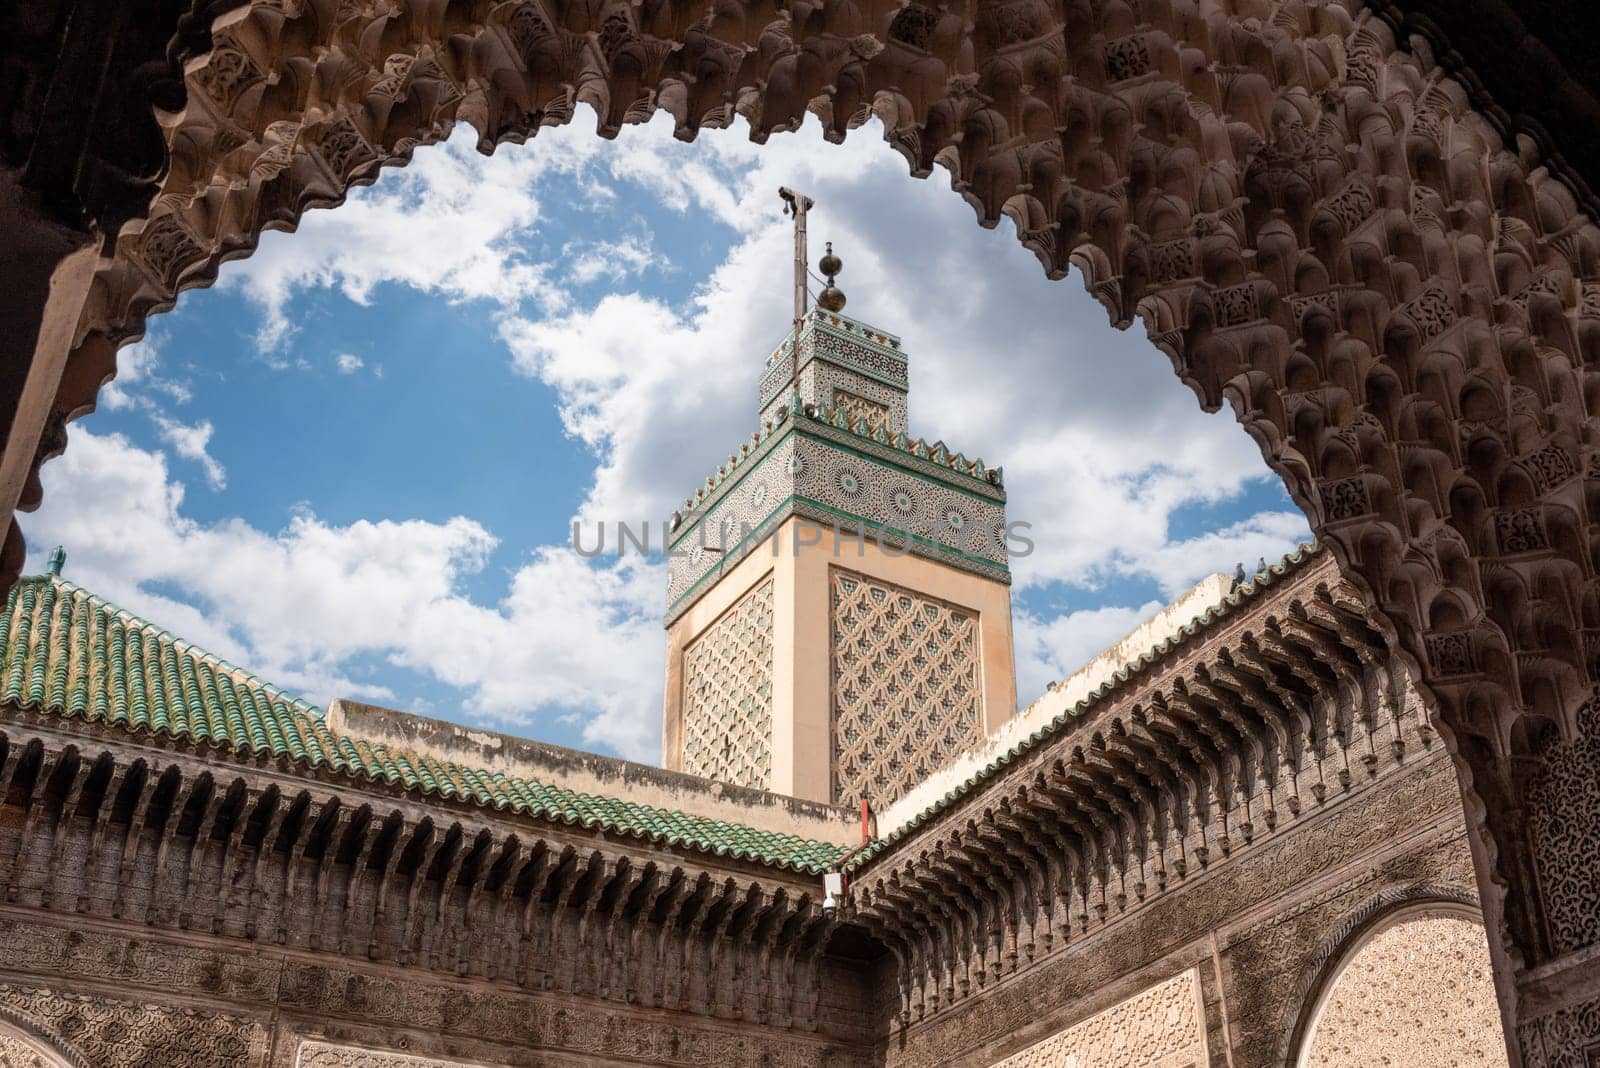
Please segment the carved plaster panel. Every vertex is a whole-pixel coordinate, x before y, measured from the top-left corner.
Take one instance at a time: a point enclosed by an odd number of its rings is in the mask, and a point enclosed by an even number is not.
[[[1593,817],[1600,808],[1600,702],[1590,701],[1577,713],[1581,736],[1572,741],[1551,746],[1539,770],[1530,779],[1526,793],[1529,830],[1544,900],[1545,923],[1551,943],[1558,953],[1570,952],[1600,941],[1600,866],[1594,861],[1600,850],[1600,822]]]
[[[485,1068],[476,1062],[448,1060],[366,1049],[359,1047],[307,1040],[300,1043],[294,1068]]]
[[[992,1068],[1200,1068],[1207,1063],[1205,1038],[1197,978],[1191,969],[997,1063]]]
[[[1453,916],[1423,916],[1385,927],[1359,948],[1340,971],[1318,1012],[1300,1062],[1301,1068],[1368,1068],[1384,1064],[1412,1068],[1492,1068],[1505,1065],[1505,1047],[1483,927],[1466,918]]]
[[[1522,1052],[1524,1068],[1592,1068],[1600,1059],[1600,997],[1592,999],[1536,1019],[1523,1021],[1518,1028],[1518,1042]]]
[[[67,1068],[67,1063],[31,1042],[19,1036],[0,1031],[0,1068]]]
[[[96,1068],[147,1068],[156,1064],[168,1068],[245,1068],[262,1064],[268,1048],[268,1031],[258,1022],[229,1014],[167,1007],[96,996],[69,995],[48,989],[0,984],[0,1005],[26,1019],[63,1049],[70,1049]]]
[[[692,774],[762,790],[770,786],[772,766],[773,580],[770,576],[740,600],[684,650],[684,725],[683,770]]]
[[[879,808],[889,805],[928,775],[983,739],[978,614],[919,593],[838,569],[832,573],[832,691],[834,803],[852,805],[866,798]]]

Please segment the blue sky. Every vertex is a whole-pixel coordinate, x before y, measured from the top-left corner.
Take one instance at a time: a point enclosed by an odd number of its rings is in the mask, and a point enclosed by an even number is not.
[[[340,695],[645,760],[658,758],[665,576],[659,560],[582,559],[570,551],[572,521],[660,520],[756,426],[756,381],[764,356],[787,329],[789,232],[775,189],[785,183],[813,194],[812,243],[835,242],[851,315],[900,335],[912,363],[911,430],[1006,468],[1012,518],[1034,523],[1035,554],[1014,563],[1019,695],[1025,703],[1206,573],[1281,554],[1307,535],[1304,523],[1229,412],[1207,417],[1140,332],[1117,333],[1075,278],[1051,284],[1006,224],[985,232],[943,174],[913,182],[873,125],[828,146],[813,123],[758,150],[737,130],[680,144],[664,118],[605,143],[582,114],[574,125],[481,158],[467,130],[329,212],[310,213],[296,234],[269,233],[253,258],[226,266],[215,289],[187,293],[122,360],[97,412],[72,425],[68,454],[45,467],[46,506],[25,520],[35,570],[54,543],[68,547],[66,576],[320,704]]]

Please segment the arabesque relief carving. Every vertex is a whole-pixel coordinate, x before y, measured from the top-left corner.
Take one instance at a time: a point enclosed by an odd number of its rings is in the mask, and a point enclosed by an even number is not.
[[[1207,1063],[1198,985],[1193,971],[1185,972],[1021,1052],[995,1063],[995,1068],[1198,1068]]]
[[[169,173],[149,218],[130,224],[95,285],[57,409],[69,415],[89,409],[113,349],[186,286],[209,283],[222,259],[250,249],[263,228],[293,225],[306,207],[339,202],[347,189],[467,121],[488,147],[570,119],[579,102],[594,107],[604,134],[665,109],[684,137],[744,116],[758,141],[815,113],[833,138],[873,116],[918,176],[941,162],[986,225],[1007,217],[1052,275],[1076,267],[1119,325],[1138,318],[1207,408],[1229,403],[1418,669],[1470,777],[1471,810],[1497,844],[1489,905],[1494,933],[1527,965],[1555,956],[1523,836],[1495,825],[1520,789],[1514,749],[1529,714],[1574,738],[1576,711],[1600,676],[1591,633],[1600,628],[1600,600],[1587,541],[1591,456],[1582,401],[1600,339],[1600,237],[1569,189],[1474,111],[1465,91],[1354,1],[1282,0],[1248,17],[1176,0],[1051,6],[1031,0],[983,5],[972,20],[953,10],[886,2],[777,11],[563,6],[531,1],[445,5],[424,19],[397,8],[259,0],[234,14],[188,74],[189,106],[168,121]]]
[[[1403,40],[1361,0],[1267,0],[1232,6],[1184,0],[995,0],[968,9],[886,0],[790,6],[396,0],[389,4],[256,0],[208,7],[168,50],[185,74],[182,93],[161,84],[163,143],[139,143],[143,186],[164,175],[149,211],[121,204],[103,218],[129,221],[95,280],[47,429],[91,409],[121,345],[187,287],[210,283],[222,260],[248,253],[266,228],[286,228],[466,121],[486,150],[593,108],[603,135],[666,110],[684,138],[744,116],[758,141],[816,115],[832,138],[875,118],[916,176],[943,165],[984,226],[1007,219],[1053,277],[1074,268],[1119,326],[1138,320],[1206,408],[1230,404],[1341,565],[1425,694],[1460,770],[1471,828],[1481,847],[1483,904],[1505,982],[1538,967],[1578,967],[1597,936],[1573,911],[1593,891],[1565,851],[1594,838],[1600,806],[1562,770],[1587,758],[1584,708],[1600,681],[1600,592],[1590,531],[1600,463],[1587,412],[1600,356],[1600,233],[1531,139],[1507,140],[1421,39]],[[1255,832],[1257,813],[1234,803],[1264,781],[1272,790],[1259,819],[1362,773],[1364,754],[1308,780],[1259,772],[1305,748],[1300,709],[1261,754],[1226,718],[1212,722],[1215,777],[1172,788],[1208,801],[1206,855]],[[1075,908],[1097,911],[1160,881],[1164,851],[1146,849],[1133,880]],[[1184,744],[1172,735],[1108,749],[1104,761],[1137,768],[1144,746]],[[20,507],[38,505],[37,464],[60,451],[63,436],[47,432]],[[1179,717],[1204,722],[1187,694],[1163,695]],[[1189,815],[1143,813],[1145,825],[1171,828]],[[1148,841],[1105,826],[1095,840]],[[1553,799],[1585,807],[1554,818]],[[1038,893],[1001,906],[1035,910]]]
[[[1500,1028],[1482,928],[1464,916],[1415,916],[1382,929],[1344,962],[1321,1006],[1300,1059],[1301,1068],[1348,1068],[1384,1064],[1406,1065],[1410,1068],[1497,1068],[1505,1063],[1505,1041]]]
[[[0,1065],[4,1068],[67,1068],[60,1059],[48,1053],[37,1045],[16,1036],[0,1032]]]
[[[29,1020],[40,1033],[49,1037],[58,1048],[69,1050],[84,1063],[101,1068],[147,1068],[152,1065],[213,1065],[219,1068],[252,1068],[262,1062],[268,1045],[266,1029],[261,1023],[226,1014],[137,1003],[104,996],[86,996],[0,983],[0,1006]]]
[[[305,1040],[300,1044],[295,1062],[295,1068],[478,1068],[478,1066],[464,1061],[441,1059],[365,1049],[360,1047]]]

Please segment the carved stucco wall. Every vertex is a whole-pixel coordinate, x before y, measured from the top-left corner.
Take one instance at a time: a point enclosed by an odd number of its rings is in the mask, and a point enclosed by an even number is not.
[[[771,780],[771,723],[773,656],[773,582],[770,577],[746,595],[685,650],[683,771],[747,787],[767,788]]]
[[[110,997],[67,994],[47,988],[0,983],[0,1008],[29,1021],[33,1028],[59,1048],[73,1051],[77,1062],[97,1068],[148,1068],[156,1066],[227,1068],[260,1064],[268,1045],[266,1028],[259,1022],[231,1014],[134,1002]],[[17,1063],[32,1068],[26,1058]]]
[[[67,1068],[64,1061],[42,1049],[32,1042],[18,1035],[9,1033],[0,1026],[0,1068]]]
[[[844,413],[848,421],[852,423],[864,420],[868,429],[875,431],[881,427],[886,427],[889,419],[889,405],[859,396],[844,389],[834,389],[833,404]]]
[[[1528,821],[1551,940],[1558,952],[1570,952],[1600,941],[1600,865],[1594,861],[1600,850],[1600,822],[1593,817],[1600,808],[1600,702],[1589,701],[1577,713],[1581,736],[1570,741],[1548,743],[1545,763],[1530,780],[1525,795]]]
[[[299,1046],[295,1068],[481,1068],[476,1063],[417,1056],[314,1041],[303,1041]]]
[[[995,1064],[993,1068],[1197,1068],[1206,1064],[1206,1048],[1197,980],[1191,969]]]
[[[836,570],[832,576],[832,671],[834,802],[852,805],[867,797],[877,808],[889,804],[961,752],[983,740],[978,615],[945,602],[851,572]]]
[[[1358,948],[1342,968],[1321,1005],[1300,1061],[1301,1068],[1491,1068],[1507,1064],[1484,929],[1463,915],[1416,915],[1384,927]]]

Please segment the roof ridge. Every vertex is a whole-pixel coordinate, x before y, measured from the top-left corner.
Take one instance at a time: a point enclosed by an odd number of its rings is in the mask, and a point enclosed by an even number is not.
[[[1220,602],[1181,627],[1177,633],[1152,647],[1095,689],[1012,746],[883,837],[874,840],[851,858],[847,867],[854,871],[953,805],[1020,758],[1062,734],[1105,701],[1136,674],[1164,657],[1180,644],[1220,623],[1247,601],[1275,585],[1327,550],[1316,538],[1303,543],[1226,594]]]
[[[61,679],[67,680],[69,663],[77,663],[76,686],[110,691],[105,708],[52,695],[49,688],[12,697],[21,707],[137,734],[148,733],[244,755],[264,755],[304,768],[325,767],[365,782],[381,782],[437,797],[465,800],[494,810],[509,810],[555,823],[598,827],[621,834],[806,873],[822,871],[846,851],[835,843],[576,788],[563,783],[479,767],[332,730],[321,709],[107,599],[59,576],[39,575],[20,578],[8,594],[0,625],[0,676],[10,675],[20,652],[21,662],[61,660]],[[184,692],[183,668],[168,666],[158,652],[155,665],[106,660],[126,656],[126,646],[108,638],[112,619],[138,636],[136,658],[149,658],[146,642],[179,656],[193,674],[202,669],[223,681],[228,693]],[[73,632],[87,633],[92,649],[96,632],[116,649],[98,654],[104,678],[89,675],[88,662],[75,662]],[[38,604],[21,605],[23,596],[43,596],[49,590],[58,597],[37,621]],[[69,602],[81,607],[59,618],[57,605]]]
[[[293,706],[313,714],[316,719],[322,719],[326,713],[320,707],[297,695],[228,660],[108,599],[59,575],[45,573],[19,577],[7,599],[6,609],[9,614],[18,591],[25,584],[50,583],[68,593],[80,595],[93,607],[104,608],[127,622],[154,633],[154,637],[168,639],[178,651],[193,655],[198,659],[213,664],[243,681],[255,684],[272,695],[283,699]]]

